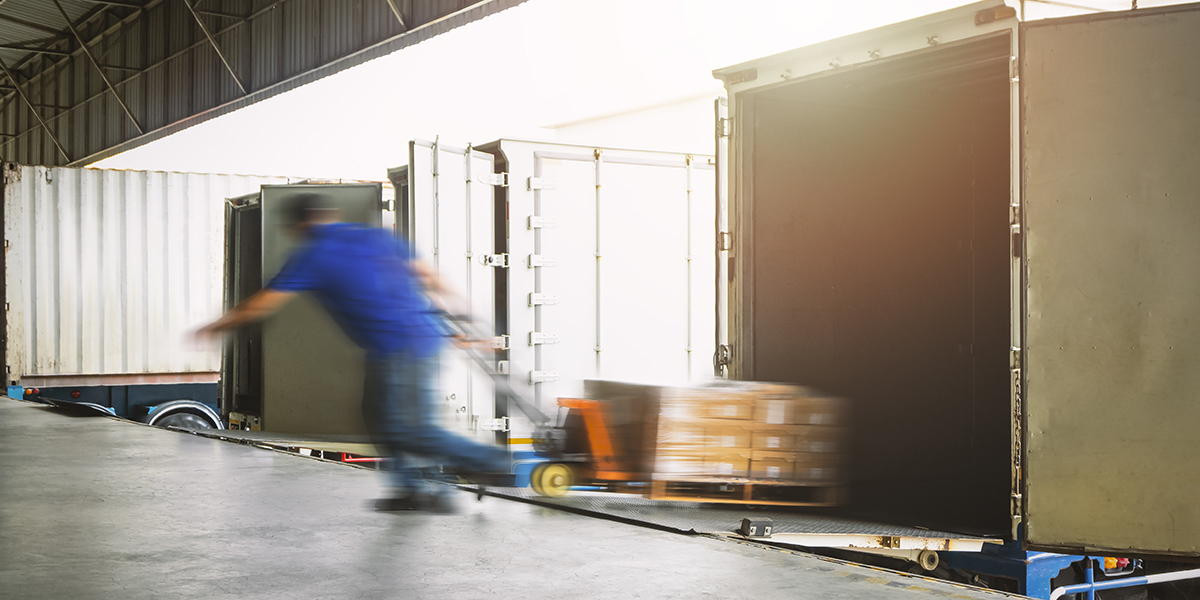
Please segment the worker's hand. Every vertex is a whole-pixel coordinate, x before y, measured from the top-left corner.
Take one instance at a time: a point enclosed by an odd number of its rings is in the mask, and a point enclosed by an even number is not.
[[[191,334],[190,339],[193,345],[200,349],[204,349],[209,348],[218,344],[222,337],[222,331],[216,327],[215,323],[200,328],[196,330]]]

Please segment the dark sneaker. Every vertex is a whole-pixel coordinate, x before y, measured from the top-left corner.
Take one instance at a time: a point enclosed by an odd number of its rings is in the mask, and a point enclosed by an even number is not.
[[[429,503],[419,496],[410,494],[403,496],[395,496],[379,499],[375,501],[375,509],[378,511],[408,511],[421,510],[427,508]]]

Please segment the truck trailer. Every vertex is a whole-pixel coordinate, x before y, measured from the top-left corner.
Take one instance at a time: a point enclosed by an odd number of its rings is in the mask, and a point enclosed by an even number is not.
[[[986,1],[714,71],[728,89],[727,117],[718,120],[718,142],[729,144],[728,225],[718,236],[730,241],[720,263],[728,267],[728,318],[721,350],[732,378],[801,383],[854,399],[851,513],[876,519],[1003,536],[1018,550],[1086,556],[1200,557],[1200,514],[1195,510],[1200,450],[1197,291],[1200,287],[1200,111],[1200,4],[1021,22],[1004,2]]]

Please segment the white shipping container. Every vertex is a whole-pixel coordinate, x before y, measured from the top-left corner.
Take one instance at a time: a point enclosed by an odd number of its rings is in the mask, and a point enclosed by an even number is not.
[[[223,200],[257,191],[261,185],[289,183],[287,178],[279,177],[36,167],[7,163],[3,167],[4,194],[5,276],[7,311],[6,363],[9,381],[34,386],[124,384],[166,382],[216,382],[219,376],[220,352],[191,350],[185,344],[188,332],[222,312]]]
[[[429,144],[416,141],[407,174],[410,201],[398,211],[399,230],[412,238],[420,254],[431,257],[461,290],[468,279],[455,275],[451,266],[471,262],[470,270],[480,272],[493,232],[507,232],[492,263],[506,261],[507,268],[492,269],[500,280],[495,299],[498,333],[509,335],[508,361],[497,366],[544,411],[554,414],[558,397],[581,397],[584,379],[606,379],[659,384],[680,384],[713,377],[715,278],[715,160],[709,156],[508,140],[473,147],[472,156],[494,156],[501,178],[463,175],[464,150],[433,151]],[[447,396],[468,388],[473,414],[484,420],[494,398],[492,386],[459,372],[457,364],[442,379]],[[476,196],[498,190],[492,228],[478,227],[481,217],[492,219],[493,209],[478,205]],[[478,297],[481,285],[473,283],[472,304],[478,314],[487,303]],[[527,424],[520,418],[513,425],[515,438],[528,438]],[[472,186],[472,209],[464,214],[464,186]],[[479,236],[470,249],[464,248],[461,230]],[[439,169],[432,168],[433,156],[439,157]],[[445,167],[454,163],[454,178]]]

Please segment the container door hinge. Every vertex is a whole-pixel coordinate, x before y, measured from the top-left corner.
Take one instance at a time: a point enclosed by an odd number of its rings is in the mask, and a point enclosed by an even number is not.
[[[476,182],[483,184],[504,187],[508,187],[508,173],[500,172],[502,173],[481,173],[476,176]]]
[[[559,343],[560,339],[557,335],[546,334],[538,332],[530,332],[529,337],[529,345],[532,346],[545,344],[547,345]]]
[[[559,304],[559,300],[558,296],[536,293],[529,293],[529,306],[555,305]]]
[[[556,266],[558,262],[556,258],[541,255],[531,254],[528,258],[528,268],[543,267],[552,267]]]
[[[557,228],[558,222],[556,219],[548,217],[530,216],[528,218],[528,229],[531,230],[542,228],[548,229]]]
[[[389,211],[393,210],[393,201],[389,200],[383,200],[382,203],[382,210]]]
[[[1015,372],[1019,372],[1021,368],[1021,348],[1017,347],[1010,347],[1010,369]]]
[[[485,419],[481,420],[479,427],[481,430],[502,432],[510,432],[510,421],[509,417],[500,417],[502,418],[490,419]]]
[[[716,124],[717,128],[717,136],[723,138],[731,136],[732,132],[732,120],[728,118],[722,117],[718,119]]]
[[[510,348],[509,341],[511,336],[505,335],[493,337],[492,344],[492,349],[499,350],[507,350]]]
[[[557,381],[559,378],[557,372],[549,371],[531,371],[529,374],[529,383],[533,384]]]
[[[509,254],[505,253],[503,254],[486,254],[480,256],[480,262],[485,266],[500,268],[505,268],[509,267]]]
[[[552,190],[556,189],[556,180],[530,176],[527,181],[528,191],[545,190]]]
[[[719,232],[717,235],[717,243],[718,251],[730,251],[732,248],[732,232]]]
[[[731,346],[722,344],[717,347],[714,356],[714,374],[718,376],[723,376],[727,374],[727,369],[731,364]]]

